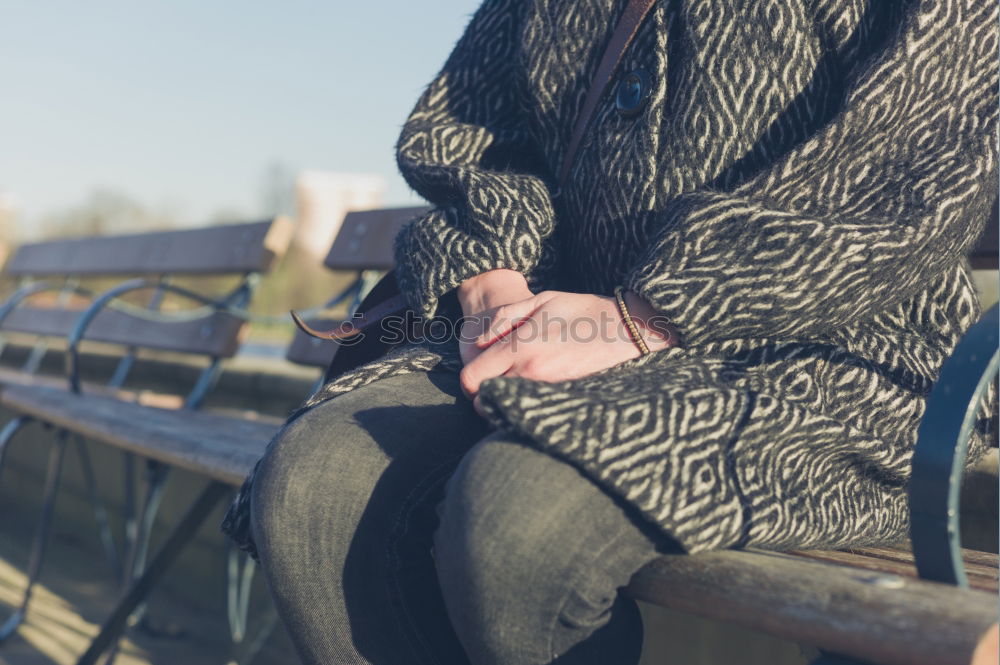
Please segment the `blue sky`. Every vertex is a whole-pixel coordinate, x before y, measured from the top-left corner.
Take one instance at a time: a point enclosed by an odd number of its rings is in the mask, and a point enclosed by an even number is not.
[[[310,169],[380,173],[388,180],[387,204],[406,204],[417,200],[394,170],[393,145],[402,123],[426,82],[437,72],[480,1],[474,0],[407,1],[201,0],[0,0],[0,189],[16,196],[21,225],[29,226],[46,214],[79,204],[96,188],[114,189],[154,209],[165,211],[187,224],[203,222],[222,211],[253,215],[261,208],[260,188],[267,165],[277,162],[291,170]]]

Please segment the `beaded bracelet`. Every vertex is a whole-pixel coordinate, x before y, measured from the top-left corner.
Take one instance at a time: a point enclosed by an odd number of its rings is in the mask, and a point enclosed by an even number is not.
[[[614,290],[614,294],[619,312],[631,340],[639,350],[642,356],[649,355],[651,351],[639,331],[629,312],[623,296],[623,287],[617,286]]]

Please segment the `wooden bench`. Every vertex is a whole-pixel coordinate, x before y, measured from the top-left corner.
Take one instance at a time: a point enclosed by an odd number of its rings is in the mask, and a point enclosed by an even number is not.
[[[0,307],[0,333],[4,342],[22,340],[31,350],[22,366],[0,369],[0,387],[47,387],[67,405],[81,392],[80,347],[83,342],[117,349],[117,365],[106,383],[86,385],[88,393],[105,395],[115,404],[150,402],[194,413],[218,377],[222,361],[233,356],[246,329],[246,308],[260,276],[269,271],[287,247],[291,230],[289,219],[185,230],[40,242],[21,246],[5,265],[4,275],[18,285]],[[101,542],[114,574],[124,584],[141,569],[168,468],[151,462],[146,467],[146,496],[137,513],[132,452],[127,446],[125,485],[125,534],[122,552],[118,552],[108,518],[95,486],[95,477],[84,440],[71,428],[55,427],[56,439],[50,451],[41,511],[28,566],[28,581],[18,608],[0,627],[0,642],[11,635],[23,619],[43,563],[55,499],[67,444],[73,434],[88,494],[92,499]],[[141,348],[206,359],[195,381],[186,395],[148,395],[123,388]],[[16,434],[34,421],[52,427],[48,414],[30,414],[5,405],[20,414],[0,429],[0,471],[5,454]],[[38,369],[52,341],[65,347],[66,377],[40,375]],[[178,299],[194,303],[194,309],[174,310]]]
[[[842,655],[824,657],[828,663],[850,663],[849,656],[877,663],[965,663],[985,628],[995,620],[997,556],[988,553],[964,552],[964,565],[971,583],[969,589],[918,579],[913,554],[905,548],[872,548],[842,552],[776,552],[730,551],[694,556],[665,557],[636,574],[629,589],[635,598],[753,628]],[[193,470],[211,480],[167,538],[143,574],[135,580],[78,664],[91,664],[117,639],[129,616],[173,561],[213,505],[224,499],[254,466],[277,427],[204,412],[188,413],[180,420],[175,411],[135,403],[126,404],[106,395],[80,394],[67,401],[64,393],[48,387],[10,385],[0,390],[0,404],[93,439],[134,451],[160,463]],[[404,213],[369,213],[365,215],[382,230],[378,242],[357,227],[359,216],[348,217],[326,263],[333,268],[362,270],[387,267],[393,225],[415,213],[411,210]],[[328,361],[333,349],[300,334],[289,347],[288,357],[320,367]],[[996,243],[976,254],[979,267],[996,266]],[[384,262],[349,258],[364,247],[388,259]],[[353,234],[364,237],[357,245],[349,244]],[[348,259],[337,258],[346,246]],[[354,299],[365,285],[358,283]],[[938,473],[949,477],[950,467]]]
[[[129,584],[120,604],[80,662],[93,662],[110,647],[112,653],[129,616],[145,598],[176,553],[188,542],[210,508],[240,484],[280,425],[272,419],[239,417],[197,410],[189,396],[188,403],[164,405],[164,397],[130,393],[122,388],[124,376],[109,386],[88,386],[83,390],[66,389],[67,380],[37,376],[38,357],[29,358],[27,370],[0,374],[0,405],[21,415],[9,425],[6,440],[29,421],[43,422],[61,432],[106,444],[146,460],[149,468],[156,470],[155,493],[149,491],[139,518],[144,527],[141,542],[132,549],[144,550],[148,544],[153,515],[169,468],[180,468],[203,476],[211,481],[173,531],[153,561]],[[353,310],[380,273],[392,265],[391,241],[402,224],[425,208],[408,208],[349,213],[324,263],[329,269],[356,273],[350,285],[319,309],[325,311],[340,305]],[[96,299],[86,338],[128,345],[151,339],[159,341],[153,348],[166,348],[181,323],[154,317],[117,325],[124,313],[98,307],[111,302],[131,281]],[[30,307],[17,295],[12,299],[8,321],[31,321],[6,328],[0,309],[0,329],[70,338],[70,377],[75,377],[78,333],[87,322],[80,309]],[[229,567],[229,616],[231,633],[237,645],[245,636],[250,585],[254,569],[231,548]],[[294,364],[326,368],[332,354],[331,345],[316,345],[310,337],[296,333],[285,355]],[[45,257],[63,248],[24,246],[12,262],[15,275],[38,273],[37,265],[59,265]],[[236,334],[246,318],[223,312],[237,324],[226,328],[226,335],[213,335],[213,352],[229,356],[237,349]],[[7,622],[6,633],[12,632],[23,617],[41,562],[41,553],[29,564],[31,583],[19,611]],[[36,552],[43,553],[55,484],[47,482],[45,507],[36,540]],[[249,660],[260,645],[260,634],[238,659]],[[211,382],[199,381],[196,403],[203,401]],[[226,257],[213,262],[209,251],[204,254],[206,267],[214,265],[220,273]],[[120,258],[132,267],[114,273],[132,273],[137,267],[132,259]],[[261,632],[266,635],[275,622],[267,616]],[[93,262],[93,270],[101,269],[107,275],[108,263]],[[182,322],[197,331],[204,320]],[[185,344],[174,344],[168,350],[191,351]],[[162,261],[156,264],[156,271],[171,268]],[[84,245],[89,248],[97,241],[88,239]],[[113,335],[105,334],[106,328],[118,331]],[[138,338],[130,335],[135,330],[142,330]],[[118,251],[122,258],[132,252]]]

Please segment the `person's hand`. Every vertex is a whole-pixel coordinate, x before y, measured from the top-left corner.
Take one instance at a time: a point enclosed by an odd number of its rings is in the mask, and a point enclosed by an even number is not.
[[[640,356],[640,352],[628,334],[613,297],[553,291],[548,291],[496,308],[488,325],[481,325],[477,337],[462,341],[479,351],[465,365],[460,375],[462,389],[479,410],[478,393],[482,381],[498,376],[519,376],[540,381],[558,381],[579,378]],[[650,350],[660,350],[676,344],[676,331],[657,316],[651,306],[636,295],[627,293],[626,304]],[[463,335],[473,329],[463,327]]]
[[[457,296],[463,312],[463,322],[459,343],[461,357],[464,365],[470,363],[483,349],[472,342],[485,331],[483,327],[484,322],[496,320],[496,312],[499,307],[531,298],[533,294],[528,287],[525,277],[519,272],[507,269],[497,269],[483,273],[463,282],[456,291]]]

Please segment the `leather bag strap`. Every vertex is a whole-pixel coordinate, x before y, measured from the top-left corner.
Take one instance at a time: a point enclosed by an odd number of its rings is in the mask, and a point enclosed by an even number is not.
[[[634,38],[640,26],[656,0],[628,0],[628,4],[620,17],[608,42],[592,79],[561,164],[559,174],[560,189],[564,186],[584,135],[594,115],[598,102],[613,79],[617,68],[626,50]],[[408,306],[405,297],[398,293],[366,309],[353,319],[332,330],[324,331],[315,330],[293,311],[292,316],[295,323],[302,331],[314,337],[335,340],[344,340],[354,336],[388,316],[405,312]]]
[[[319,331],[313,328],[294,311],[290,311],[293,321],[300,330],[313,337],[332,340],[343,340],[353,337],[388,316],[400,314],[408,309],[406,298],[398,293],[381,301],[362,312],[358,312],[352,320],[345,320],[339,327],[325,331]]]
[[[629,0],[624,12],[619,19],[603,53],[602,57],[589,86],[586,97],[575,125],[559,170],[558,179],[560,189],[564,186],[585,133],[593,118],[598,102],[613,79],[617,68],[626,50],[631,43],[643,21],[656,0]]]

